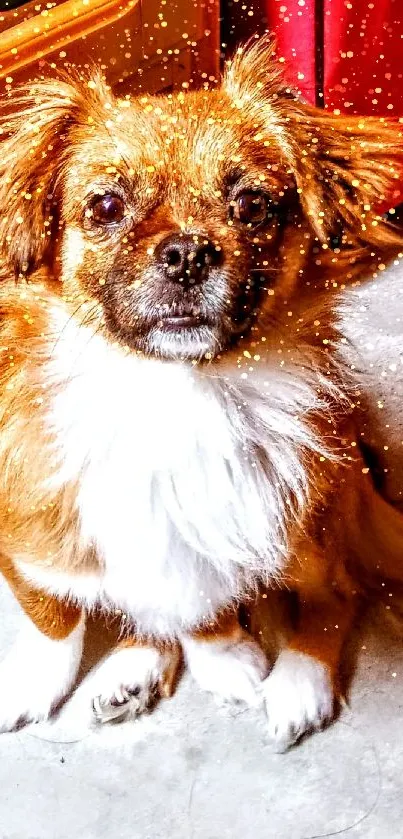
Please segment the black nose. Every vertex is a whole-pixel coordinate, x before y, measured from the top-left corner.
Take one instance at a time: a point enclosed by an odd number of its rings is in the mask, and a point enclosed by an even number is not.
[[[210,267],[219,265],[222,260],[221,249],[212,242],[202,235],[179,233],[173,233],[161,241],[156,250],[155,254],[167,278],[175,282],[181,282],[185,285],[194,285],[202,283],[207,277]]]

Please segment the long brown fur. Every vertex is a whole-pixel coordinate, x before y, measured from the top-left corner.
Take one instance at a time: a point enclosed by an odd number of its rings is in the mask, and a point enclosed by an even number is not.
[[[296,529],[290,516],[290,557],[283,584],[299,593],[301,605],[300,628],[290,641],[290,648],[311,655],[329,666],[336,687],[341,645],[350,628],[359,586],[349,572],[361,562],[375,571],[381,546],[387,546],[384,570],[403,578],[400,556],[403,534],[402,521],[376,494],[360,454],[354,398],[337,363],[338,324],[335,314],[339,295],[347,285],[375,272],[403,249],[402,235],[379,216],[377,209],[392,192],[403,170],[403,143],[398,126],[383,119],[336,116],[301,103],[287,89],[272,57],[271,44],[264,42],[238,53],[228,69],[222,88],[162,98],[118,102],[101,78],[43,81],[13,93],[1,124],[0,175],[2,282],[0,289],[0,565],[24,608],[35,621],[36,611],[12,568],[14,557],[77,574],[100,567],[99,558],[80,544],[76,485],[68,484],[56,492],[42,480],[55,470],[53,442],[43,420],[54,392],[43,376],[43,367],[60,336],[52,332],[48,311],[56,307],[113,342],[125,345],[124,336],[116,339],[104,318],[98,290],[113,269],[114,249],[106,243],[93,248],[79,227],[87,187],[93,177],[117,178],[122,164],[146,203],[149,186],[165,196],[154,204],[120,247],[122,270],[135,258],[138,275],[146,268],[161,237],[191,217],[217,242],[225,230],[227,251],[237,279],[246,265],[245,242],[234,227],[227,227],[222,214],[223,180],[229,166],[263,181],[285,209],[283,223],[274,218],[269,233],[256,233],[257,271],[274,265],[276,293],[262,298],[262,330],[257,329],[253,352],[258,353],[267,324],[278,331],[285,354],[301,343],[312,348],[321,375],[335,379],[334,402],[329,422],[313,417],[317,432],[334,451],[334,461],[319,457],[311,467],[312,505]],[[186,150],[200,137],[200,156],[191,158]],[[242,343],[232,352],[246,364]]]

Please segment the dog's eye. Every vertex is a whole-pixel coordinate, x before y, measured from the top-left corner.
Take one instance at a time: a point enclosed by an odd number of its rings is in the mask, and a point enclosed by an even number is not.
[[[125,214],[125,206],[123,201],[119,196],[112,194],[105,194],[100,196],[92,203],[91,210],[91,215],[93,220],[96,224],[103,225],[111,224],[121,222]]]
[[[239,195],[231,205],[233,209],[233,216],[239,221],[244,224],[256,225],[266,220],[269,208],[269,200],[267,196],[262,193],[250,192],[246,192]]]

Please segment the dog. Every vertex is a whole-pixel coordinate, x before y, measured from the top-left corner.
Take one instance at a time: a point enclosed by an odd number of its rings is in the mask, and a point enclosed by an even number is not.
[[[380,119],[337,116],[301,103],[284,82],[269,39],[239,49],[218,86],[160,97],[116,98],[100,76],[48,79],[14,91],[3,107],[0,170],[1,219],[0,494],[0,568],[25,614],[20,636],[0,667],[0,729],[9,731],[22,722],[44,720],[73,687],[82,655],[85,614],[94,609],[120,615],[123,640],[97,671],[93,696],[94,717],[103,722],[130,707],[141,713],[156,695],[170,696],[183,657],[198,685],[226,700],[266,704],[270,735],[284,749],[310,729],[322,727],[334,714],[341,649],[352,622],[359,590],[352,568],[383,563],[381,573],[397,573],[403,533],[400,517],[377,495],[360,450],[357,389],[342,358],[338,306],[343,290],[397,257],[402,247],[402,235],[378,215],[377,207],[396,186],[403,162],[400,128]],[[237,609],[283,589],[299,593],[300,622],[271,670],[260,646],[239,623]]]

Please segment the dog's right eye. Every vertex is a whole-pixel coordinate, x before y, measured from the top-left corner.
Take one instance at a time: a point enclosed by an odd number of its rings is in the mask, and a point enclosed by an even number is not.
[[[125,212],[125,205],[122,199],[118,196],[114,194],[105,194],[98,197],[92,202],[89,215],[97,225],[106,225],[118,223],[124,218]]]
[[[270,201],[269,196],[262,192],[254,191],[245,191],[237,195],[235,200],[231,201],[230,206],[230,218],[234,218],[243,224],[252,227],[260,225],[267,220],[269,211]]]

